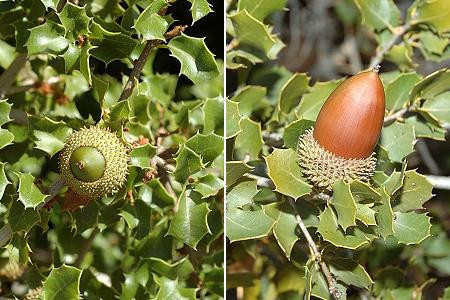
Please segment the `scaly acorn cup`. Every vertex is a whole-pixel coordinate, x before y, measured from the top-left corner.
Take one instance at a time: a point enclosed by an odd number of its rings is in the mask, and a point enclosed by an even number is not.
[[[93,198],[112,194],[118,191],[125,182],[128,172],[128,166],[129,156],[126,147],[118,137],[108,129],[93,126],[88,128],[83,128],[69,136],[64,147],[59,156],[59,167],[62,177],[67,185],[77,193],[83,196],[87,196]]]
[[[317,189],[331,191],[334,183],[341,180],[348,182],[355,180],[368,181],[373,174],[376,166],[376,159],[373,152],[379,138],[384,119],[385,107],[385,98],[383,85],[378,75],[378,68],[374,70],[360,73],[347,79],[332,92],[321,109],[314,127],[302,134],[299,139],[297,149],[299,164],[302,168],[303,172]]]

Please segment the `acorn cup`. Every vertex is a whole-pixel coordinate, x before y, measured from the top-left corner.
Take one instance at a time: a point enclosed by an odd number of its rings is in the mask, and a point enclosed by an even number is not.
[[[374,150],[380,135],[384,120],[385,106],[385,98],[383,85],[378,75],[378,68],[370,71],[363,72],[349,78],[339,85],[328,98],[322,108],[315,123],[315,127],[307,130],[299,138],[297,149],[299,164],[302,168],[305,175],[317,189],[331,191],[334,183],[341,180],[348,182],[355,180],[368,181],[373,174],[376,166],[376,160]]]
[[[128,165],[129,157],[127,148],[116,135],[107,129],[102,128],[95,126],[87,128],[83,128],[69,136],[64,147],[59,156],[59,168],[63,179],[70,189],[80,195],[85,197],[94,198],[115,193],[122,187],[126,180],[128,172]]]

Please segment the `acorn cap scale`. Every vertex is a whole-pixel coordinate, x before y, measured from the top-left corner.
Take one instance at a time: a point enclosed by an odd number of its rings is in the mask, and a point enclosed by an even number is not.
[[[115,134],[106,129],[95,126],[87,128],[83,128],[69,136],[64,147],[59,156],[59,166],[62,177],[68,186],[80,195],[93,198],[116,193],[125,182],[128,172],[128,165],[129,157],[126,146],[122,142]]]
[[[376,159],[373,152],[378,140],[383,125],[385,108],[385,102],[384,89],[376,70],[358,74],[346,80],[328,97],[317,118],[314,129],[310,129],[301,135],[298,142],[297,151],[299,161],[304,173],[313,184],[317,188],[331,191],[334,183],[341,180],[348,182],[354,180],[368,181],[373,174],[376,166]]]

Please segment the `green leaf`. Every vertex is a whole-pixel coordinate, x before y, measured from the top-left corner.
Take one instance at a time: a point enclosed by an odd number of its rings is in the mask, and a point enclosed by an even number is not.
[[[35,178],[30,174],[21,174],[17,174],[19,181],[19,186],[18,190],[19,196],[18,200],[19,200],[24,204],[25,208],[31,208],[35,209],[39,204],[44,202],[46,195],[42,194],[39,190],[34,183]]]
[[[372,207],[377,212],[376,216],[376,220],[378,225],[378,230],[385,240],[386,238],[394,233],[394,229],[393,220],[394,216],[391,205],[391,200],[384,187],[381,190],[381,198],[382,204]]]
[[[248,165],[245,163],[241,161],[227,161],[226,164],[226,182],[227,188],[234,184],[235,182],[249,172],[252,168]]]
[[[254,121],[248,118],[244,118],[239,121],[240,130],[236,138],[235,142],[235,146],[236,150],[239,153],[239,157],[243,157],[248,154],[250,160],[257,160],[262,149],[263,142],[260,123]]]
[[[406,212],[409,211],[424,208],[421,206],[433,196],[432,191],[433,187],[426,177],[418,173],[414,170],[409,170],[405,172],[404,183],[401,189],[398,197],[394,200],[393,207],[394,211]]]
[[[44,4],[44,5],[46,9],[47,10],[49,9],[47,8],[51,8],[55,10],[56,10],[58,4],[60,0],[41,0],[42,4]]]
[[[64,299],[80,299],[80,294],[79,285],[82,271],[74,267],[63,265],[61,267],[52,269],[48,277],[43,284],[43,291],[45,299],[49,300]]]
[[[213,11],[210,6],[210,5],[207,0],[187,0],[192,3],[192,5],[190,9],[191,10],[192,18],[193,19],[192,24],[194,24],[194,23],[208,14]]]
[[[372,204],[364,204],[356,203],[356,219],[360,220],[363,223],[367,226],[374,225],[376,225],[376,221],[375,216],[376,212],[372,209],[371,208]]]
[[[407,245],[414,244],[418,244],[429,236],[431,227],[430,218],[425,214],[420,214],[413,212],[404,213],[400,212],[395,212],[394,229],[394,236],[399,242]]]
[[[279,52],[285,45],[275,36],[269,32],[269,28],[260,21],[251,15],[245,10],[243,10],[228,17],[231,22],[235,33],[235,39],[238,44],[240,49],[244,50],[248,49],[249,52],[263,60],[276,58]]]
[[[297,159],[296,152],[291,149],[277,149],[275,148],[273,152],[265,158],[268,170],[268,174],[276,186],[276,190],[280,193],[294,198],[295,199],[308,194],[312,191],[312,187],[307,183],[305,178],[302,176],[300,168],[297,163]]]
[[[304,119],[299,119],[289,124],[285,129],[283,134],[284,146],[288,147],[296,151],[299,138],[306,130],[314,126],[314,121],[312,121]]]
[[[170,40],[169,44],[167,45],[173,56],[179,60],[181,64],[180,73],[185,75],[196,84],[212,79],[220,75],[218,67],[213,55],[207,47],[204,41],[204,38],[196,38],[181,34],[181,35]]]
[[[240,124],[241,116],[239,110],[239,103],[234,102],[229,100],[226,100],[226,137],[227,139],[235,136],[239,133],[240,129],[239,122]]]
[[[254,239],[266,236],[270,231],[275,222],[272,218],[266,215],[262,209],[252,210],[244,210],[237,208],[228,208],[226,214],[226,234],[232,243],[236,241]]]
[[[75,41],[81,35],[88,35],[89,31],[89,23],[91,18],[87,16],[85,7],[80,7],[68,2],[64,7],[60,13],[57,14],[65,30],[65,36],[70,40]]]
[[[330,270],[333,275],[336,276],[336,279],[341,281],[348,285],[352,285],[357,287],[364,288],[368,289],[373,283],[372,279],[363,266],[354,261],[350,259],[344,258],[337,258],[333,257],[330,261]]]
[[[68,48],[69,42],[64,36],[65,31],[64,27],[51,21],[47,21],[47,22],[39,26],[35,27],[30,30],[30,34],[27,41],[25,45],[28,50],[28,55],[43,53],[56,54],[61,54]]]
[[[131,166],[135,166],[143,169],[147,169],[151,168],[151,159],[156,153],[157,148],[154,146],[150,144],[145,144],[145,145],[134,148],[130,153]]]
[[[414,127],[416,137],[419,138],[423,137],[424,138],[429,138],[441,141],[445,141],[445,136],[446,130],[437,126],[434,124],[423,119],[416,115],[410,117],[406,119],[406,123],[408,123],[413,127]]]
[[[33,136],[36,138],[35,143],[35,148],[39,149],[47,153],[51,157],[58,152],[63,149],[65,141],[72,132],[72,129],[63,125],[58,127],[54,130],[46,132],[47,131],[35,130],[33,132]]]
[[[408,124],[402,124],[397,121],[385,127],[384,127],[381,133],[380,144],[382,146],[388,151],[389,158],[394,162],[401,162],[403,158],[414,151],[413,146],[415,142],[414,128]]]
[[[337,221],[339,225],[343,228],[344,232],[350,227],[356,226],[356,206],[355,201],[350,190],[350,185],[342,181],[339,181],[333,185],[333,196],[330,202],[336,210],[337,214]]]
[[[105,29],[100,25],[93,20],[91,28],[91,43],[95,48],[91,49],[90,53],[96,58],[103,61],[107,64],[115,60],[119,60],[123,59],[130,58],[133,51],[138,44],[136,40],[131,37],[120,32],[112,32]]]
[[[424,111],[432,115],[434,119],[441,123],[450,123],[450,90],[449,92],[445,92],[437,96],[432,99],[427,100],[420,109],[420,111]]]
[[[239,0],[238,5],[238,10],[245,10],[251,15],[262,22],[265,18],[270,15],[276,11],[284,9],[286,4],[286,0],[273,0],[269,1],[261,0]]]
[[[415,100],[419,97],[425,99],[431,99],[440,94],[444,92],[449,90],[450,74],[450,70],[443,68],[427,76],[420,81],[416,84],[411,92],[411,100]]]
[[[32,208],[25,208],[21,202],[17,200],[13,200],[12,204],[9,211],[8,218],[8,223],[10,224],[12,232],[18,232],[23,231],[27,234],[32,228],[32,227],[40,221],[40,216],[38,211]]]
[[[325,102],[329,96],[339,85],[343,80],[337,80],[325,82],[319,82],[315,83],[308,93],[303,96],[299,106],[298,107],[296,113],[297,117],[310,120],[316,120],[320,110]]]
[[[12,105],[13,104],[8,103],[7,100],[0,100],[0,126],[2,126],[7,123],[11,121],[10,117],[10,113]]]
[[[203,134],[208,134],[214,132],[219,135],[223,136],[224,120],[224,102],[222,97],[217,97],[210,99],[206,99],[203,106],[204,126],[203,130]]]
[[[368,203],[379,202],[381,199],[381,195],[367,183],[359,181],[360,180],[356,180],[351,182],[350,186],[352,194],[355,200],[359,203]]]
[[[260,86],[256,86],[248,85],[236,91],[231,101],[239,103],[239,111],[242,116],[250,117],[252,113],[262,107],[263,102],[267,92],[267,88]]]
[[[335,216],[331,208],[327,206],[324,211],[320,214],[319,219],[319,225],[317,231],[322,235],[323,239],[331,243],[336,246],[351,249],[355,249],[369,242],[367,238],[361,230],[357,227],[350,228],[348,233],[344,234],[340,229]]]
[[[203,167],[201,156],[194,151],[183,145],[176,159],[176,168],[174,172],[175,179],[181,183],[185,183],[189,176],[201,170]]]
[[[12,133],[5,129],[1,129],[0,127],[0,149],[1,149],[11,144],[14,139],[14,135]]]
[[[417,9],[413,9],[412,24],[425,23],[432,26],[432,27],[437,33],[441,35],[449,31],[450,31],[450,12],[448,9],[448,5],[447,1],[443,0],[436,0],[432,1],[428,0],[419,2]]]
[[[382,0],[378,1],[364,0],[355,0],[356,5],[357,5],[361,12],[363,20],[362,19],[363,23],[371,27],[375,30],[381,30],[385,28],[391,29],[399,24],[400,15],[400,11],[392,0]]]
[[[195,182],[194,191],[199,192],[203,197],[201,198],[205,198],[216,195],[219,191],[220,190],[224,188],[224,184],[223,180],[211,174],[208,174],[208,175],[201,177]]]
[[[11,184],[6,176],[4,168],[5,168],[5,163],[0,162],[0,200],[1,198],[2,200],[5,189],[8,184]]]
[[[64,58],[65,66],[65,72],[68,73],[74,69],[78,66],[79,66],[81,52],[81,48],[74,44],[75,43],[70,43],[67,49],[62,56]]]
[[[394,45],[390,50],[385,56],[386,59],[395,63],[399,67],[401,71],[406,71],[411,69],[415,66],[412,60],[413,50],[410,44],[402,43],[402,44]]]
[[[285,202],[278,210],[278,216],[275,224],[273,228],[273,232],[276,239],[279,245],[289,260],[290,258],[294,244],[300,239],[296,233],[297,224],[295,214],[291,207]]]
[[[182,280],[187,280],[194,271],[192,264],[187,256],[173,263],[168,262],[159,258],[153,257],[143,260],[148,262],[149,266],[151,270],[160,275],[174,280],[178,278]]]
[[[167,30],[174,20],[169,16],[162,16],[158,14],[160,10],[168,5],[165,0],[153,0],[150,4],[139,16],[134,26],[138,34],[142,36],[144,40],[160,40],[165,41],[164,34]]]
[[[90,65],[89,60],[90,56],[90,52],[94,47],[88,42],[84,44],[84,45],[81,49],[79,60],[80,60],[80,71],[83,75],[86,80],[89,84],[90,86],[92,83],[92,79]]]
[[[310,78],[304,73],[295,73],[284,85],[281,90],[279,101],[278,103],[280,111],[287,114],[295,107],[297,106],[300,101],[301,96],[305,93],[309,91],[309,82]]]
[[[385,95],[386,93],[386,108],[392,112],[396,110],[401,109],[409,100],[409,92],[413,87],[421,78],[421,77],[414,72],[408,73],[403,73],[392,81],[387,85]]]
[[[155,300],[165,300],[169,299],[186,300],[196,300],[196,294],[197,288],[187,288],[183,287],[178,283],[178,279],[174,280],[169,279],[164,277],[158,278],[159,277],[154,277],[156,283],[160,287],[156,296]]]
[[[203,164],[210,164],[214,160],[221,154],[223,153],[224,143],[223,137],[212,133],[206,135],[198,133],[185,142],[185,146],[189,148],[202,157]]]
[[[207,203],[196,204],[184,191],[180,198],[177,211],[169,227],[167,234],[175,237],[184,243],[195,249],[200,240],[207,234],[211,234],[207,221],[207,217],[210,211]]]
[[[254,203],[253,199],[259,191],[257,188],[257,184],[256,180],[249,179],[240,182],[235,185],[232,189],[227,192],[226,202],[227,208],[241,208],[245,205]]]

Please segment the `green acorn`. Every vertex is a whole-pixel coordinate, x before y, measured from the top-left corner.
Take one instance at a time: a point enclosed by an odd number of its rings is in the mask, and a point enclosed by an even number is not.
[[[128,172],[128,165],[129,157],[126,146],[122,142],[115,134],[106,129],[95,126],[87,128],[83,128],[69,136],[64,147],[59,156],[59,166],[62,177],[67,185],[80,195],[96,198],[105,195],[109,195],[118,191],[125,182]]]

